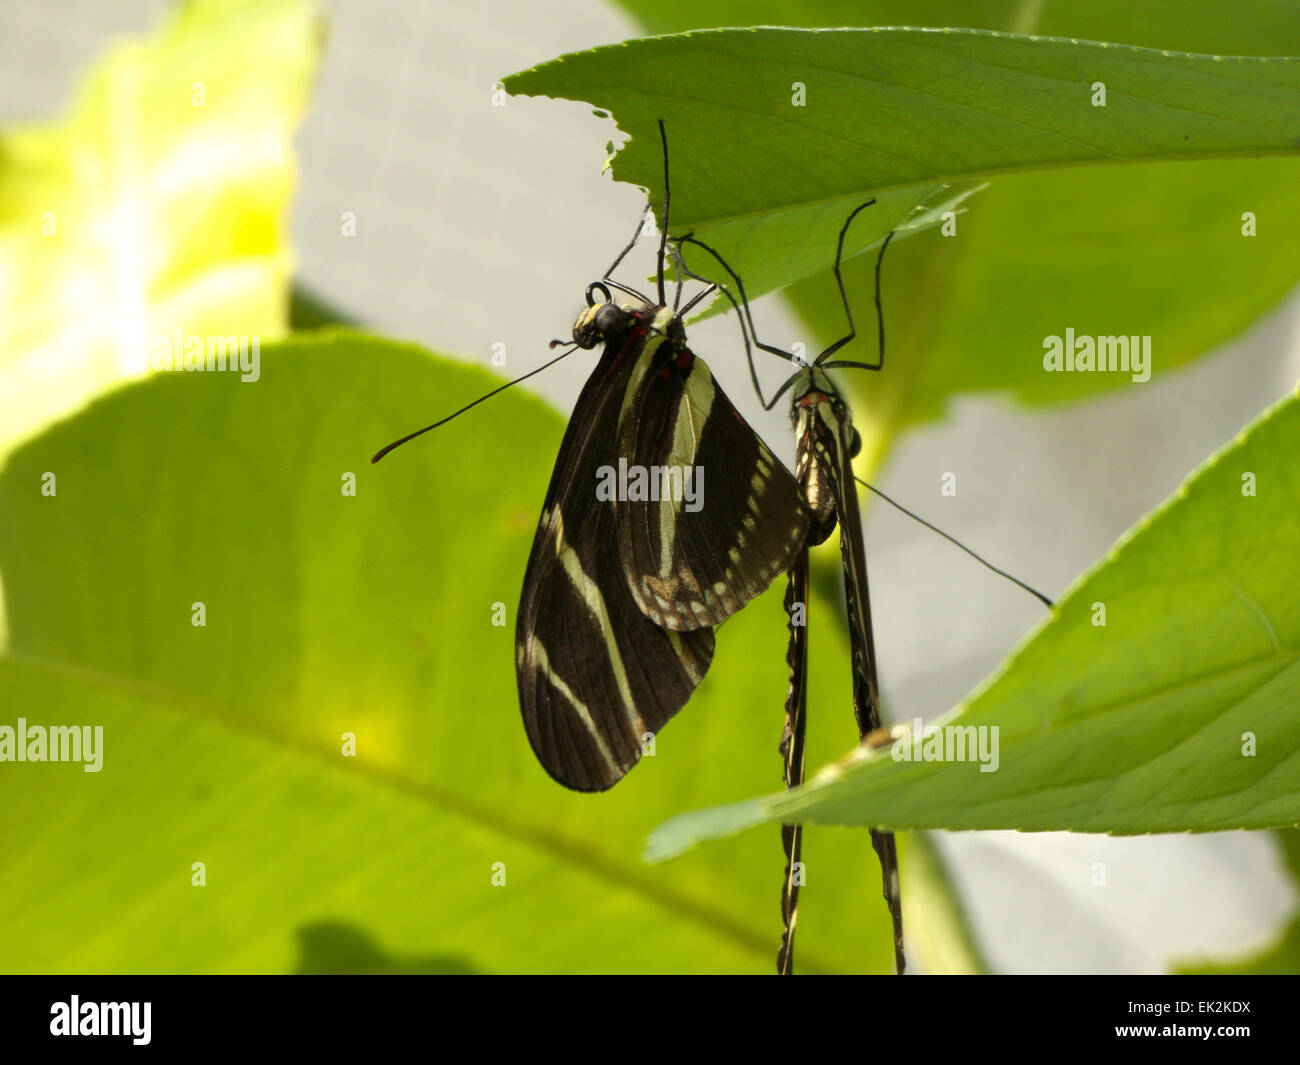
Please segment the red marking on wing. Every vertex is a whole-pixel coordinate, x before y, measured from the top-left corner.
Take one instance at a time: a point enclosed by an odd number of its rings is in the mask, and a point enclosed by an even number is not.
[[[630,330],[628,337],[623,347],[610,365],[611,372],[617,368],[628,354],[644,336],[646,332],[645,326],[637,325]]]

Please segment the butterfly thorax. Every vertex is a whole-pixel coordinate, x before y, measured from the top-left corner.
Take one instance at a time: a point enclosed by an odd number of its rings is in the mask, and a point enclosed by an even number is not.
[[[844,454],[844,442],[853,435],[847,408],[838,392],[820,369],[808,367],[795,387],[791,414],[796,430],[796,461],[795,476],[802,488],[813,517],[809,541],[820,544],[834,531],[836,524],[836,479],[850,457]]]
[[[666,337],[676,348],[685,347],[685,330],[680,318],[670,307],[629,304],[620,305],[610,301],[591,304],[581,311],[574,322],[572,333],[574,343],[584,349],[591,349],[602,343],[617,344],[634,331]]]

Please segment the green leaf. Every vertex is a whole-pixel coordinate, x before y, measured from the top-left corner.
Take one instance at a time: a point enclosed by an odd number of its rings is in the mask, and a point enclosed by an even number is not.
[[[309,289],[299,284],[295,284],[290,297],[289,317],[291,329],[295,332],[306,331],[334,326],[355,327],[359,324]]]
[[[1300,60],[1185,55],[1117,45],[992,34],[983,31],[898,29],[814,30],[761,28],[707,31],[625,42],[563,57],[504,80],[510,93],[580,99],[610,112],[631,140],[612,162],[616,178],[648,187],[653,204],[661,200],[663,163],[655,121],[665,119],[673,164],[673,230],[691,230],[724,250],[754,296],[812,275],[833,262],[836,234],[851,208],[874,195],[878,201],[846,243],[847,255],[871,247],[952,183],[1025,170],[1163,159],[1217,158],[1300,153]],[[1092,105],[1098,82],[1106,85],[1106,106]]]
[[[499,379],[405,346],[338,331],[267,347],[257,383],[218,373],[162,374],[112,394],[13,453],[0,479],[0,563],[10,627],[8,656],[0,659],[0,721],[103,726],[103,770],[85,774],[77,765],[0,762],[0,909],[0,969],[7,971],[318,971],[773,972],[778,939],[782,850],[777,830],[754,834],[662,869],[641,860],[644,835],[671,814],[779,782],[786,625],[777,588],[720,631],[714,665],[690,704],[657,738],[656,753],[607,795],[577,795],[554,784],[534,760],[520,721],[513,665],[514,607],[563,420],[539,400],[513,390],[372,467],[367,459],[380,445],[499,384]],[[804,858],[816,872],[801,905],[798,968],[810,972],[890,971],[890,939],[875,857],[864,833],[809,831]],[[843,639],[825,611],[813,610],[815,705],[838,708],[811,723],[809,757],[824,761],[855,737]],[[194,861],[206,862],[207,887],[190,886]],[[345,732],[356,735],[356,757],[341,756]],[[505,862],[507,886],[490,883],[496,861]],[[42,495],[43,473],[56,473],[56,495]],[[507,625],[493,626],[494,603],[505,604]],[[356,474],[356,496],[343,495],[345,473]],[[200,601],[206,625],[190,623]]]
[[[270,340],[286,332],[290,270],[287,207],[296,182],[291,142],[312,82],[321,38],[317,10],[310,0],[200,0],[173,6],[152,38],[117,43],[87,74],[66,117],[54,123],[9,129],[0,134],[0,454],[56,417],[65,416],[114,384],[148,373],[159,344],[181,337],[242,335]]]
[[[926,973],[940,975],[976,975],[988,972],[988,965],[975,941],[968,917],[946,862],[928,833],[905,833],[897,836],[901,842],[904,924],[910,954],[917,954],[923,959]]]
[[[1283,55],[1300,53],[1300,27],[1295,0],[1241,0],[1229,6],[1213,0],[1146,0],[1138,6],[1126,0],[1022,0],[1010,3],[1005,0],[618,0],[618,5],[632,14],[648,33],[664,34],[724,26],[868,27],[872,26],[961,27],[1026,34],[1034,33],[1096,41],[1115,40],[1152,47],[1230,55]]]
[[[1096,336],[1138,332],[1152,336],[1157,374],[1188,362],[1234,335],[1280,301],[1300,278],[1300,215],[1290,207],[1291,190],[1300,182],[1300,163],[1291,159],[1241,159],[1168,166],[1161,163],[1041,171],[995,177],[958,222],[956,239],[931,234],[891,245],[885,276],[890,370],[857,388],[857,423],[865,438],[860,470],[874,469],[901,430],[943,414],[952,395],[972,390],[1009,392],[1026,403],[1065,402],[1120,386],[1122,377],[1102,373],[1080,380],[1040,373],[1041,343],[1068,325]],[[1050,4],[1013,4],[960,0],[705,0],[701,2],[622,0],[649,33],[675,33],[707,27],[758,24],[797,26],[956,26],[1092,40],[1219,55],[1300,55],[1300,7],[1292,0],[1243,0],[1227,8],[1216,0],[1152,0],[1137,6],[1122,0],[1055,0]],[[813,333],[811,351],[842,336],[843,313],[829,269],[789,290],[795,306]],[[870,314],[871,256],[846,263],[848,290],[859,313]],[[875,358],[873,330],[842,351],[847,358]],[[1243,238],[1241,214],[1249,209],[1259,221],[1256,238]]]
[[[1189,162],[1176,168],[1156,165],[1110,168],[1104,175],[1081,171],[1003,176],[971,201],[952,239],[932,231],[889,246],[882,284],[888,340],[886,373],[853,379],[856,421],[864,437],[864,467],[869,472],[902,430],[944,414],[953,396],[978,391],[1009,391],[1022,402],[1038,405],[1074,402],[1120,387],[1135,387],[1126,373],[1044,373],[1044,338],[1065,335],[1066,328],[1091,336],[1150,336],[1152,380],[1157,380],[1232,337],[1283,299],[1300,275],[1300,215],[1290,206],[1300,169],[1294,160]],[[811,350],[843,334],[844,313],[830,273],[794,285],[788,292],[815,335]],[[875,257],[866,255],[845,266],[849,293],[871,293]],[[876,358],[869,300],[859,297],[855,309],[868,316],[862,338],[844,350],[848,358]],[[1247,209],[1268,222],[1255,237],[1242,236],[1242,212]]]
[[[826,769],[798,794],[774,796],[678,819],[655,832],[649,849],[661,858],[695,842],[769,820],[916,828],[1057,830],[1135,833],[1278,827],[1300,823],[1300,722],[1294,711],[1300,688],[1300,602],[1293,593],[1300,574],[1300,475],[1293,458],[1300,450],[1300,398],[1292,396],[1262,416],[1242,436],[1207,462],[1173,497],[1121,540],[1103,563],[1080,580],[1053,611],[1053,615],[946,724],[997,729],[998,768],[987,772],[975,761],[900,761],[890,756],[912,748],[908,738],[883,753],[860,750]]]

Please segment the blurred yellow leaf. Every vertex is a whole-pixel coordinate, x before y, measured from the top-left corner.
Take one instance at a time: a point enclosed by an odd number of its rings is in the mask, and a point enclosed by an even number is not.
[[[52,420],[70,414],[107,387],[148,373],[155,356],[180,337],[242,336],[267,342],[286,333],[291,254],[287,240],[287,210],[296,180],[291,137],[304,109],[321,43],[321,23],[312,0],[202,0],[174,8],[152,37],[117,42],[88,72],[63,120],[0,132],[0,456]]]

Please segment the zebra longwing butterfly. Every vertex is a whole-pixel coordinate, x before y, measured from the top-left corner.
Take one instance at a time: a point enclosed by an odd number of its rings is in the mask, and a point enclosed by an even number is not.
[[[525,729],[535,755],[552,778],[574,790],[599,792],[618,782],[638,761],[649,739],[684,705],[709,668],[714,648],[713,629],[787,570],[806,537],[808,515],[797,483],[740,415],[705,364],[687,347],[682,317],[717,287],[710,285],[680,309],[681,279],[671,308],[664,297],[669,204],[667,138],[661,120],[665,191],[655,301],[609,277],[637,241],[636,234],[599,281],[591,284],[572,332],[574,349],[604,348],[570,416],[550,481],[524,579],[516,630],[516,674]],[[391,444],[372,459],[445,422],[447,418]],[[633,302],[615,303],[611,289],[631,297]]]
[[[789,566],[805,538],[808,518],[797,483],[735,409],[705,364],[687,348],[679,314],[665,305],[620,306],[593,302],[575,324],[574,340],[586,348],[604,340],[604,352],[578,400],[562,442],[526,571],[516,633],[517,676],[526,731],[538,759],[556,781],[580,791],[605,790],[623,777],[639,759],[645,744],[685,703],[709,666],[715,644],[712,628],[743,606]],[[680,498],[650,499],[645,491],[602,500],[596,491],[601,470],[622,465],[635,470],[691,469],[704,493],[701,507],[688,511]]]
[[[807,611],[802,611],[802,624],[796,624],[795,604],[806,605],[809,582],[809,547],[826,541],[838,523],[853,670],[853,702],[860,743],[873,747],[889,744],[893,739],[882,726],[872,622],[868,589],[864,533],[855,482],[869,488],[899,510],[956,545],[987,568],[1029,592],[1050,609],[1051,600],[852,474],[852,461],[862,445],[847,404],[825,371],[827,352],[793,377],[791,416],[796,436],[796,474],[812,513],[807,544],[790,569],[785,608],[791,620],[788,660],[790,675],[782,749],[787,788],[802,784],[807,690]],[[871,839],[882,869],[882,893],[891,917],[896,971],[901,976],[905,970],[900,878],[894,833],[871,828]],[[782,899],[783,935],[778,955],[778,971],[791,972],[798,891],[792,872],[800,857],[801,825],[782,825],[787,861]],[[877,260],[876,305],[880,315],[879,267],[892,234],[883,243]],[[859,366],[871,369],[883,368],[884,337],[882,324],[878,362]]]
[[[757,339],[742,281],[715,250],[688,234],[677,241],[695,245],[712,254],[733,278],[740,296],[741,325],[748,353],[751,336],[755,345],[803,366],[763,405],[769,409],[793,387],[791,415],[796,437],[795,475],[811,514],[807,535],[789,570],[786,600],[790,636],[787,654],[789,673],[785,725],[780,748],[784,759],[784,780],[788,789],[803,783],[806,714],[808,645],[806,604],[809,581],[809,548],[825,541],[839,524],[852,662],[854,712],[861,740],[882,727],[865,561],[865,544],[851,462],[861,446],[846,404],[824,370],[848,365],[877,371],[883,367],[883,319],[880,328],[880,355],[877,363],[830,361],[830,356],[855,338],[856,331],[841,274],[844,240],[856,214],[876,202],[872,200],[858,206],[846,219],[839,236],[834,272],[849,323],[849,333],[822,351],[811,364]],[[797,918],[798,882],[794,873],[801,856],[802,826],[790,823],[781,827],[787,865],[782,890],[783,935],[777,958],[778,973],[793,972],[793,941]],[[897,973],[904,972],[901,902],[894,833],[871,829],[871,838],[882,867],[883,893],[891,915]],[[879,268],[892,233],[883,241],[877,262],[876,305],[880,313]]]
[[[852,661],[854,712],[861,741],[882,727],[876,664],[867,579],[864,536],[851,462],[860,445],[845,402],[817,363],[801,373],[793,392],[792,415],[796,430],[797,452],[796,471],[814,515],[810,544],[824,541],[838,522]],[[869,832],[881,865],[884,895],[892,920],[896,971],[901,975],[905,968],[899,872],[894,834],[873,828]],[[795,675],[807,669],[807,615],[803,626],[790,625],[790,686],[787,702],[787,721],[801,726],[806,714],[807,677]],[[808,551],[806,547],[791,570],[789,596],[807,588]],[[793,921],[787,924],[781,950],[792,950]],[[792,917],[797,897],[790,900]]]
[[[849,327],[848,333],[821,352],[811,364],[784,350],[758,340],[742,280],[717,251],[688,234],[677,239],[678,245],[692,244],[713,255],[737,286],[739,301],[721,289],[737,309],[741,331],[756,388],[758,384],[751,344],[802,366],[768,400],[759,397],[768,410],[792,387],[791,417],[796,437],[795,474],[811,512],[807,539],[790,568],[785,603],[789,623],[787,715],[780,747],[784,760],[784,780],[788,789],[803,783],[807,699],[809,548],[825,541],[839,524],[841,532],[841,553],[853,670],[853,702],[860,743],[873,747],[891,742],[882,725],[868,587],[864,534],[854,481],[872,490],[897,509],[948,540],[995,573],[1015,583],[1050,608],[1050,599],[852,474],[852,460],[860,449],[860,437],[853,427],[848,406],[826,372],[830,368],[884,369],[884,330],[880,288],[881,266],[893,232],[882,241],[875,268],[875,305],[878,322],[878,358],[874,364],[829,358],[857,336],[841,273],[844,242],[855,215],[876,201],[870,200],[851,211],[840,232],[833,270]],[[786,862],[782,891],[783,934],[777,957],[778,973],[792,973],[799,884],[794,872],[801,857],[802,825],[789,824],[781,826]],[[882,892],[891,916],[896,972],[905,972],[900,885],[894,833],[871,829],[871,837],[882,868]]]

